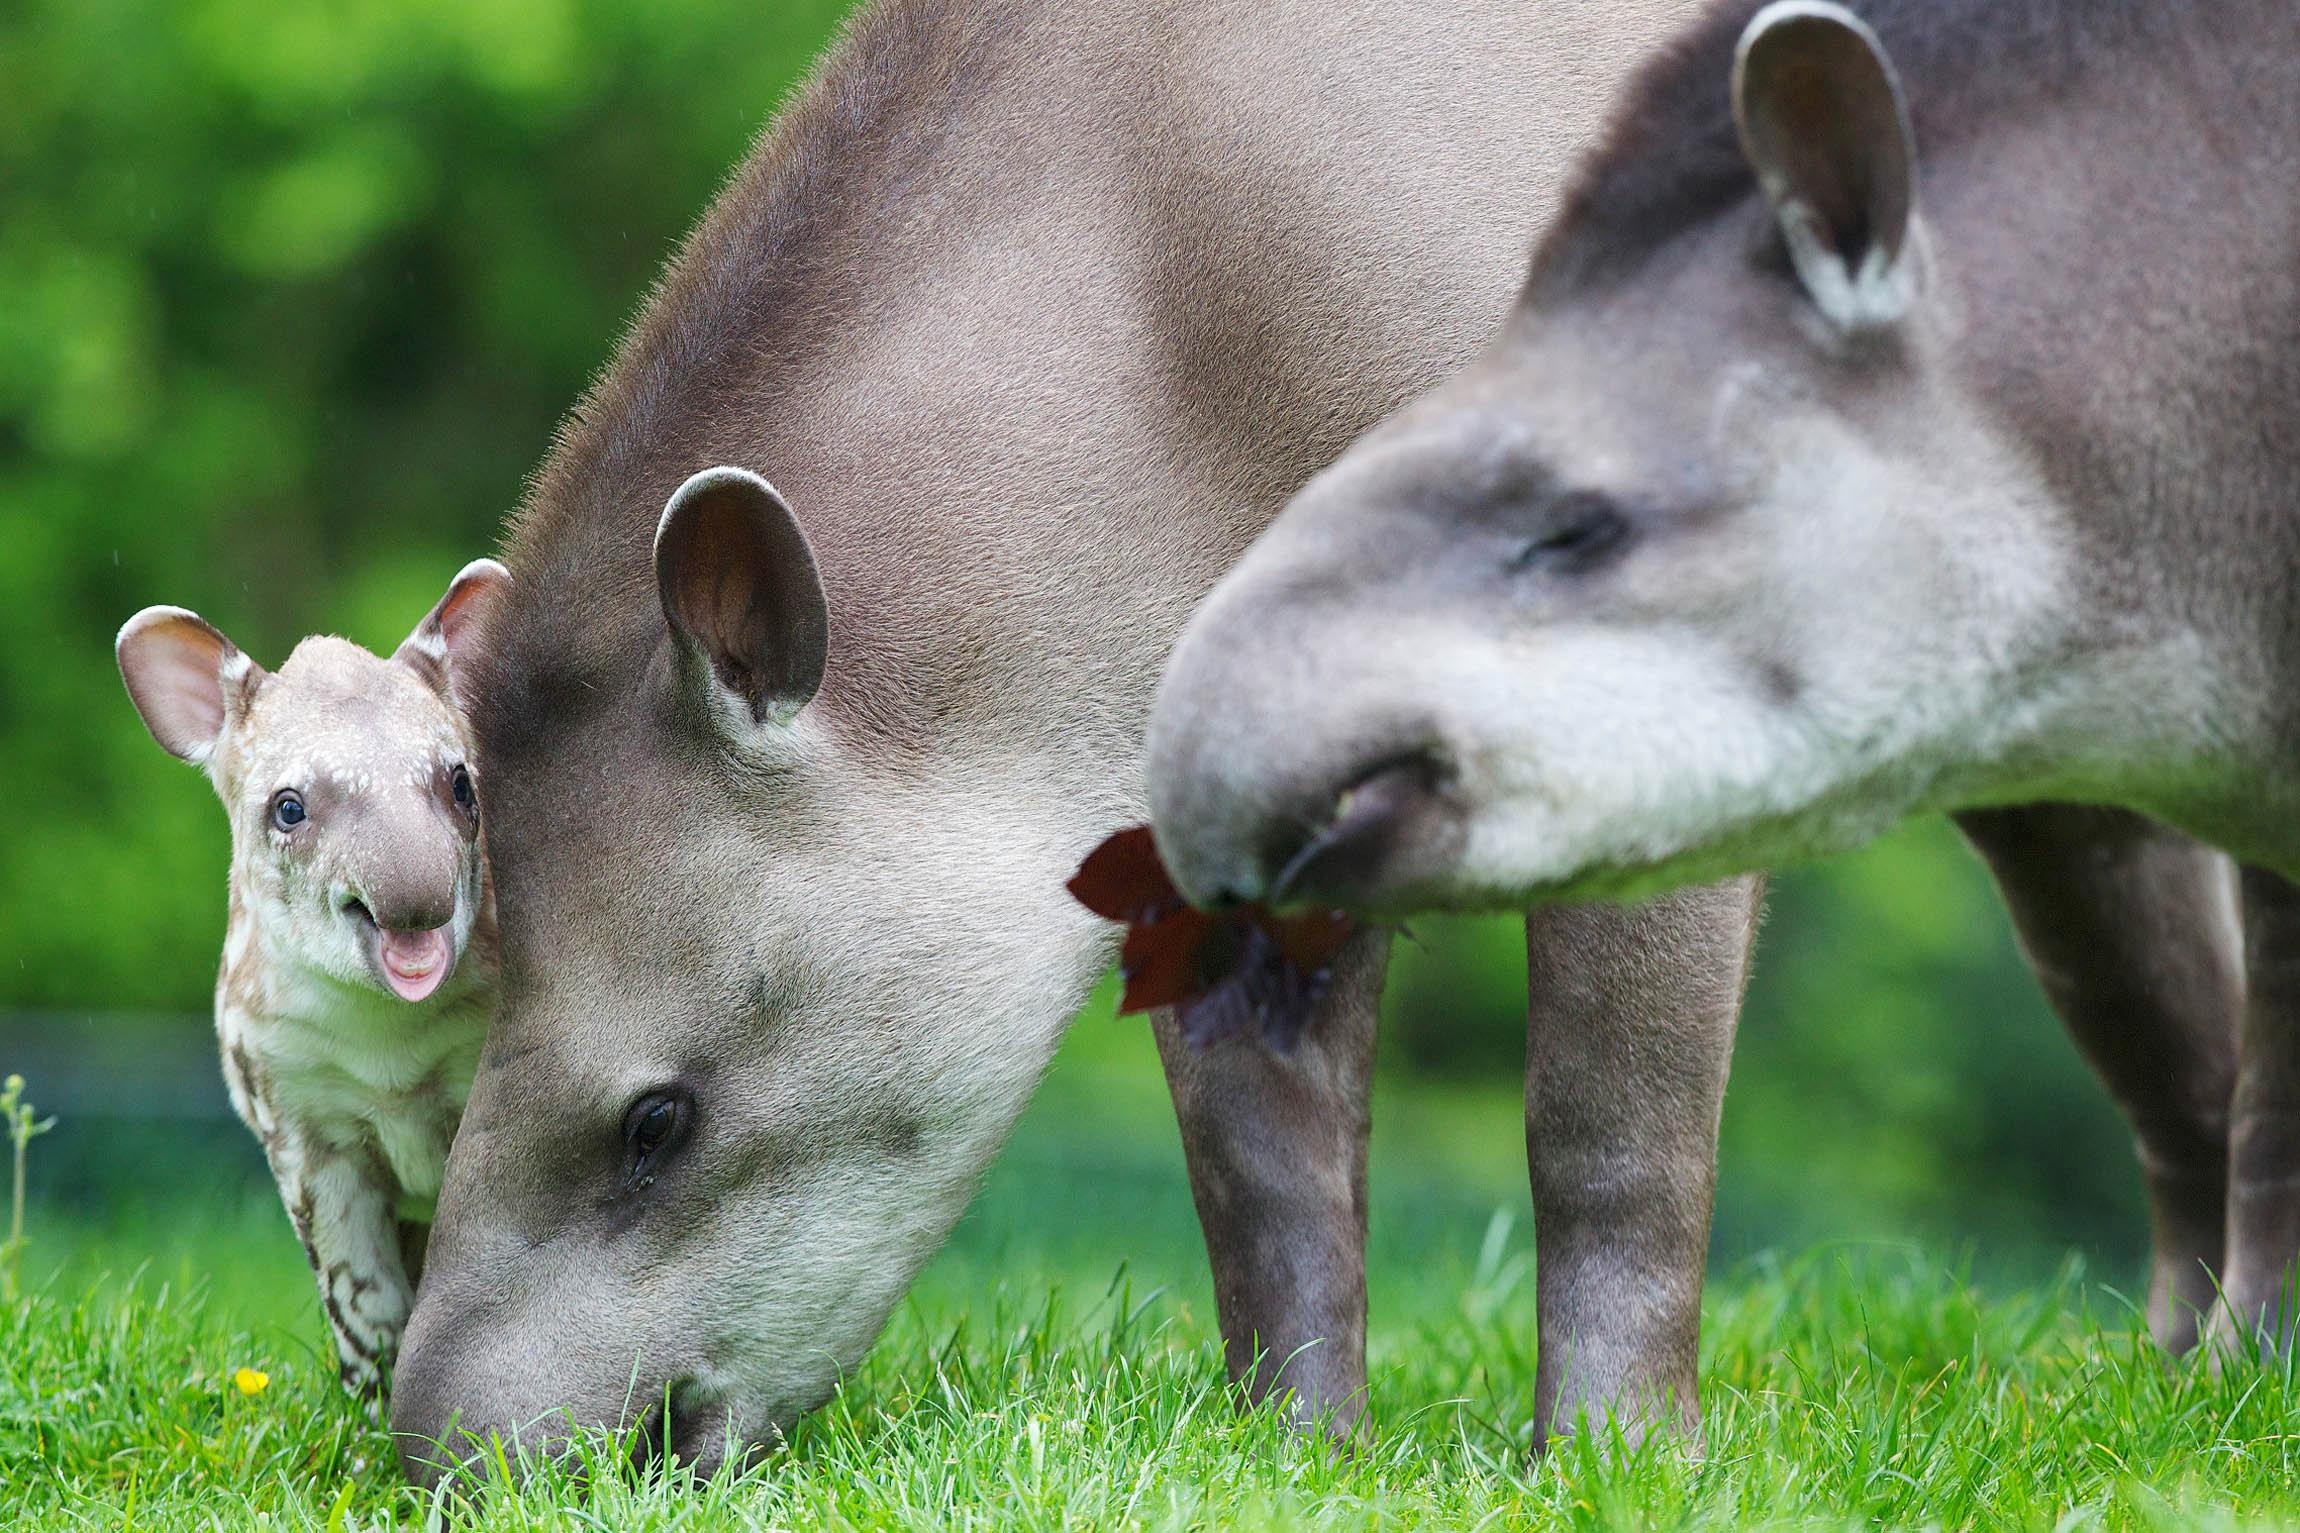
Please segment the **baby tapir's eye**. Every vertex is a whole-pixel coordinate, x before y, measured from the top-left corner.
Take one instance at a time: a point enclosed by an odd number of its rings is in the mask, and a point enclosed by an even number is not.
[[[274,796],[270,812],[270,818],[273,825],[282,832],[291,831],[307,820],[306,806],[298,793],[291,789],[283,789]]]
[[[451,790],[455,804],[467,813],[474,812],[477,806],[475,792],[467,769],[462,765],[457,765],[453,770],[451,781]]]

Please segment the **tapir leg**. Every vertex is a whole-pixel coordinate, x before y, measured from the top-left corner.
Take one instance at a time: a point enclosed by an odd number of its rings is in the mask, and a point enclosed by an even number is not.
[[[2237,1321],[2257,1330],[2263,1343],[2289,1348],[2298,1322],[2291,1282],[2300,1248],[2300,888],[2275,875],[2246,866],[2241,875],[2248,988],[2229,1142],[2228,1248],[2224,1305],[2213,1317],[2215,1341],[2233,1343]]]
[[[2179,1353],[2195,1343],[2199,1316],[2211,1309],[2222,1258],[2228,1187],[2229,1102],[2236,1077],[2236,1040],[2245,994],[2231,873],[2225,859],[2183,835],[2125,811],[2040,805],[1963,814],[1958,823],[1990,865],[2047,998],[2125,1114],[2134,1132],[2150,1210],[2153,1258],[2147,1322],[2160,1345]]]
[[[1160,1013],[1155,1032],[1180,1123],[1192,1192],[1206,1239],[1229,1370],[1254,1403],[1283,1394],[1296,1421],[1345,1435],[1354,1429],[1364,1407],[1366,1165],[1376,1012],[1388,948],[1388,937],[1368,934],[1345,949],[1320,1010],[1290,1054],[1277,1054],[1256,1041],[1230,1042],[1201,1053],[1181,1039],[1169,1014]]]
[[[1528,916],[1529,1016],[1525,1116],[1536,1235],[1539,1343],[1535,1417],[1548,1434],[1611,1414],[1632,1440],[1659,1424],[1698,1438],[1700,1416],[1696,1385],[1700,1303],[1714,1195],[1719,1118],[1763,881],[1748,879],[1676,892],[1640,906],[1547,907]]]
[[[278,1134],[266,1143],[267,1153],[285,1205],[310,1262],[337,1347],[340,1378],[349,1390],[371,1396],[382,1387],[382,1372],[397,1344],[412,1305],[412,1287],[401,1265],[398,1227],[393,1216],[391,1190],[366,1158],[325,1143]]]

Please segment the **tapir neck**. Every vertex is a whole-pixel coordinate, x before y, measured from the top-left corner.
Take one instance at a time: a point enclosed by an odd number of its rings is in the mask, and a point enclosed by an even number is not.
[[[2150,737],[2150,780],[2108,786],[2222,843],[2300,874],[2300,687],[2300,452],[2300,179],[2291,175],[2291,146],[2300,140],[2300,7],[2246,0],[2184,29],[2185,45],[2113,54],[2058,100],[2036,102],[1928,160],[1922,194],[1956,307],[1964,372],[1986,409],[2041,467],[2074,547],[2077,617],[2069,699],[2104,716],[2123,738]]]

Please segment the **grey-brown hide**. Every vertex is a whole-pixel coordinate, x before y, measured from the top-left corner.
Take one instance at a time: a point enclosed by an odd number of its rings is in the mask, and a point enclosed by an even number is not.
[[[1183,615],[1290,492],[1366,423],[1464,358],[1493,321],[1617,70],[1688,9],[1675,2],[1403,9],[1375,4],[905,4],[873,8],[734,178],[547,463],[511,544],[519,584],[490,627],[478,716],[505,942],[505,995],[451,1164],[422,1294],[396,1380],[402,1452],[420,1472],[441,1435],[612,1423],[669,1405],[674,1448],[707,1464],[825,1398],[956,1217],[1112,949],[1109,935],[1061,892],[1080,855],[1141,808],[1135,768],[1153,679]],[[1693,1332],[1717,1105],[1750,919],[1748,892],[1671,914],[1593,912],[1618,938],[1576,965],[1574,1016],[1678,1038],[1699,1058],[1656,1108],[1625,1075],[1572,1124],[1580,1169],[1616,1164],[1619,1198],[1586,1221],[1542,1213],[1544,1280],[1645,1300],[1572,1305],[1543,1362],[1541,1411],[1691,1409]],[[1334,1003],[1350,1019],[1293,1065],[1240,1057],[1262,1090],[1176,1059],[1171,1074],[1213,1258],[1226,1343],[1256,1389],[1296,1387],[1301,1410],[1355,1415],[1363,1382],[1363,1131],[1375,954]],[[1634,1009],[1606,1010],[1610,966],[1633,956],[1645,980]],[[1664,1228],[1634,1193],[1672,1177]]]
[[[1536,260],[1518,309],[1476,363],[1375,430],[1305,490],[1197,615],[1166,677],[1151,731],[1150,790],[1161,847],[1185,890],[1368,906],[1489,905],[1645,890],[1849,845],[1915,811],[1958,808],[2004,885],[2049,988],[2134,1119],[2152,1180],[2159,1286],[2210,1302],[2198,1270],[2222,1255],[2235,1316],[2259,1317],[2300,1240],[2288,924],[2300,857],[2293,595],[2300,432],[2300,14],[2287,4],[1873,3],[1854,17],[1830,4],[1724,5],[1645,73]],[[2237,982],[2225,881],[2202,851],[2125,813],[1990,808],[2059,796],[2148,813],[2277,871],[2246,874],[2241,905],[2250,985]],[[2114,970],[2145,980],[2151,1018],[2120,1015]],[[2241,1063],[2220,1019],[2244,998]]]
[[[226,938],[216,991],[216,1021],[227,1083],[237,1112],[259,1138],[316,1275],[346,1384],[374,1389],[412,1304],[424,1209],[435,1196],[486,1022],[494,978],[494,928],[465,723],[455,701],[452,652],[468,639],[472,618],[505,578],[500,564],[473,563],[388,661],[338,637],[307,637],[276,672],[267,672],[197,615],[173,607],[146,608],[121,629],[117,656],[132,701],[162,747],[203,767],[227,811],[232,847]]]

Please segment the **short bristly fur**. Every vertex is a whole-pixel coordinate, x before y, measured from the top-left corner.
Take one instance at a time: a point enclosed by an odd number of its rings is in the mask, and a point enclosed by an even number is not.
[[[2291,956],[2300,942],[2299,668],[2300,302],[2300,11],[2285,0],[1774,0],[1728,0],[1643,75],[1537,254],[1518,307],[1480,358],[1367,435],[1301,494],[1203,607],[1176,651],[1150,732],[1152,821],[1178,886],[1257,899],[1283,868],[1288,899],[1391,911],[1629,895],[1852,846],[1914,812],[1950,810],[1988,858],[2053,999],[2133,1122],[2155,1220],[2150,1325],[2169,1347],[2266,1323],[2296,1331],[2286,1279],[2300,1250],[2300,1003]],[[1380,816],[1350,818],[1337,798],[1375,772],[1396,787]],[[2226,864],[2204,842],[2244,859],[2237,901]]]
[[[1761,0],[1726,0],[1645,62],[1623,91],[1605,138],[1573,176],[1559,218],[1537,248],[1529,279],[1529,296],[1550,297],[1584,283],[1599,286],[1623,280],[1657,249],[1756,193],[1756,183],[1737,136],[1729,85],[1736,43]],[[2143,48],[2157,48],[2169,68],[2190,28],[2208,15],[2148,0],[1872,0],[1858,7],[1861,17],[1885,39],[1907,94],[1917,136],[1932,156],[1966,142],[2007,105],[2030,111],[2083,82],[2087,70]]]
[[[1377,0],[890,1],[869,7],[701,222],[539,475],[510,545],[520,584],[488,627],[475,730],[486,767],[506,962],[502,1001],[443,1190],[422,1298],[399,1361],[394,1424],[418,1473],[496,1430],[542,1439],[659,1410],[651,1437],[696,1464],[772,1438],[833,1389],[960,1212],[1113,946],[1062,885],[1096,840],[1139,817],[1140,730],[1160,662],[1185,612],[1291,491],[1375,416],[1461,358],[1502,308],[1619,68],[1691,13],[1692,0],[1403,7]],[[1540,1206],[1544,1424],[1619,1407],[1633,1433],[1666,1414],[1689,1420],[1719,1092],[1750,930],[1749,888],[1540,928],[1535,1057],[1581,1109],[1528,1116],[1531,1143],[1548,1166],[1610,1169]],[[1167,1057],[1231,1366],[1250,1394],[1345,1431],[1364,1407],[1364,1156],[1380,941],[1344,953],[1319,1019],[1290,1058],[1243,1049]]]
[[[216,992],[216,1025],[232,1104],[261,1142],[315,1276],[347,1386],[374,1390],[410,1311],[428,1217],[491,1010],[497,941],[467,735],[452,676],[478,606],[508,579],[499,564],[476,561],[388,661],[337,637],[306,638],[276,673],[267,673],[214,628],[182,608],[146,608],[121,629],[117,655],[131,698],[162,747],[203,767],[227,810],[232,834],[227,930]]]

